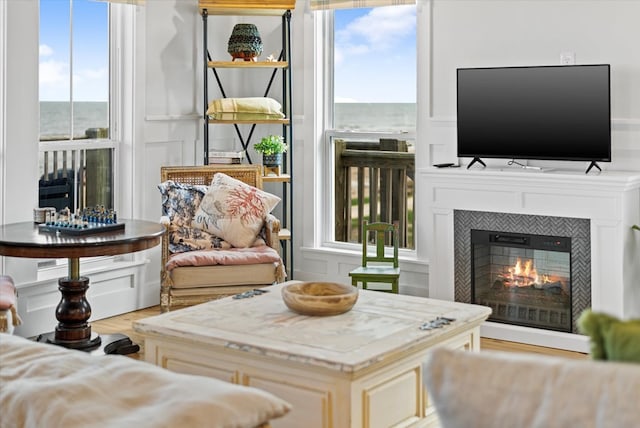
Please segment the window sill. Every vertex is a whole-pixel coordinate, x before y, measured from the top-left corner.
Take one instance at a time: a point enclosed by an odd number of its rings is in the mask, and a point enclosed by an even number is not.
[[[311,254],[342,255],[345,256],[352,256],[360,258],[362,254],[360,244],[343,244],[345,245],[336,244],[334,245],[328,245],[317,247],[301,247],[301,251]],[[428,261],[418,259],[416,250],[399,250],[399,260],[404,263],[410,263],[424,266],[428,265]]]

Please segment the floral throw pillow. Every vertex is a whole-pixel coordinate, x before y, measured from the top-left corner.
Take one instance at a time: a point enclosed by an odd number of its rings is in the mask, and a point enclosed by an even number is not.
[[[169,217],[171,224],[179,227],[190,226],[196,211],[208,189],[207,185],[194,185],[179,183],[169,180],[158,185],[162,198],[162,215]]]
[[[171,224],[169,227],[169,252],[172,254],[199,250],[222,249],[230,249],[231,245],[219,237],[200,229],[190,227],[178,226]]]
[[[266,215],[271,212],[280,200],[279,197],[256,188],[222,173],[218,173],[214,175],[209,189],[202,200],[196,212],[192,227],[199,228],[222,238],[234,247],[245,248],[253,244],[264,223]]]

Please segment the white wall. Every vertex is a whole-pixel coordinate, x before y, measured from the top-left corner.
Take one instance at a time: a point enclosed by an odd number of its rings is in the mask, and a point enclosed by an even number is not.
[[[612,162],[599,164],[603,169],[640,171],[640,50],[636,47],[640,36],[640,1],[608,0],[521,0],[515,1],[453,0],[418,0],[418,142],[416,152],[416,168],[419,172],[437,162],[456,162],[455,71],[457,67],[560,64],[560,52],[575,52],[576,63],[609,63],[612,67]],[[315,162],[315,155],[322,143],[314,126],[321,109],[310,100],[315,89],[312,82],[317,69],[314,64],[312,20],[305,16],[304,113],[305,124],[304,145],[305,159],[295,159],[298,164],[305,164],[304,189],[296,188],[296,195],[305,201],[297,208],[301,218],[322,221],[318,184],[310,179],[322,175],[322,166]],[[297,278],[307,278],[348,281],[347,272],[359,263],[357,255],[322,249],[320,239],[311,225],[305,224],[302,230],[304,246],[296,264]],[[430,238],[421,223],[420,209],[425,207],[424,182],[416,182],[417,225],[416,260],[401,260],[401,292],[424,295],[428,293],[428,256],[426,251]],[[585,170],[587,165],[580,162],[555,162],[553,167]]]
[[[37,0],[26,0],[22,1],[0,1],[0,92],[3,101],[0,105],[0,224],[29,220],[33,218],[32,208],[37,206],[38,148],[39,131],[38,126],[38,32],[33,30],[37,18],[38,4]],[[16,281],[26,281],[35,279],[35,263],[31,260],[0,257],[0,273],[11,273]]]
[[[147,2],[145,8],[145,31],[140,36],[137,55],[141,61],[138,85],[139,95],[137,99],[142,117],[140,148],[142,152],[143,193],[145,216],[156,219],[161,215],[159,193],[156,187],[160,180],[160,165],[187,165],[196,162],[202,163],[198,140],[200,133],[200,118],[199,113],[200,99],[201,69],[196,67],[199,53],[200,21],[197,11],[197,1],[175,1]]]
[[[599,164],[606,170],[640,170],[640,49],[636,49],[640,36],[640,1],[590,0],[584,1],[574,0],[488,1],[462,0],[454,1],[438,0],[426,3],[431,15],[430,34],[432,46],[431,52],[426,52],[429,69],[433,71],[427,80],[430,94],[426,139],[433,162],[454,161],[455,157],[455,70],[459,67],[549,65],[559,65],[561,52],[575,52],[576,64],[611,63],[612,109],[612,162]],[[586,169],[586,165],[581,162],[562,163],[562,168]]]

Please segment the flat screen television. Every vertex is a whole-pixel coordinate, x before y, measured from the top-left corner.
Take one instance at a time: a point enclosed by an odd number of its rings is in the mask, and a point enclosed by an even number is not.
[[[515,67],[457,68],[457,157],[474,157],[468,167],[477,162],[484,164],[480,158],[496,158],[577,161],[590,161],[587,173],[593,166],[600,169],[596,162],[611,162],[610,79],[610,66],[606,64],[590,65],[538,66]]]

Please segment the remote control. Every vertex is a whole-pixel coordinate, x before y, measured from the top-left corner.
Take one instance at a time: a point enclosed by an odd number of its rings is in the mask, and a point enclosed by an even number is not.
[[[438,168],[442,168],[454,166],[454,163],[441,163],[439,164],[434,164],[433,166]]]

